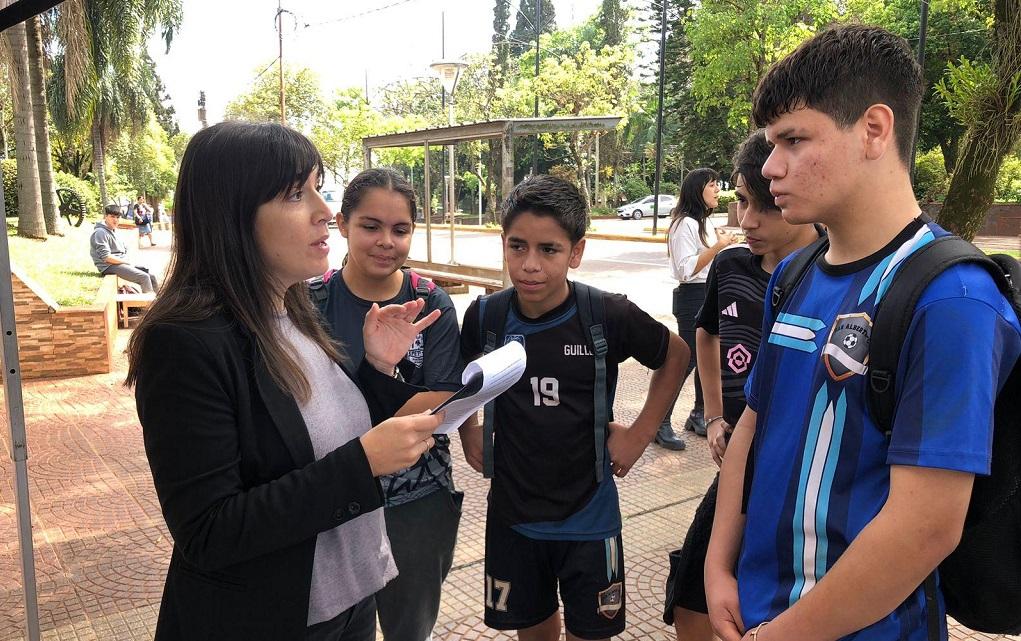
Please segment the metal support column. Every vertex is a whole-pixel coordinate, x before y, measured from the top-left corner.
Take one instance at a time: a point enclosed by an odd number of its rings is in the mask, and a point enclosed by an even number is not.
[[[514,157],[513,136],[507,131],[501,138],[501,200],[505,200],[510,194],[514,186]],[[505,288],[510,286],[510,281],[506,258],[506,256],[503,256],[502,264],[503,282]]]
[[[424,178],[423,197],[423,214],[426,222],[427,250],[427,262],[432,263],[431,230],[431,185],[429,144],[427,140],[424,144],[424,169],[423,174]]]
[[[26,627],[29,641],[38,641],[40,637],[38,602],[34,558],[27,464],[28,455],[18,342],[14,311],[13,291],[10,268],[10,255],[7,235],[3,234],[0,240],[0,264],[7,267],[6,274],[0,275],[0,331],[2,331],[4,396],[9,426],[11,449],[9,453],[15,472],[16,516],[25,606]],[[4,193],[0,184],[0,209],[4,208]]]

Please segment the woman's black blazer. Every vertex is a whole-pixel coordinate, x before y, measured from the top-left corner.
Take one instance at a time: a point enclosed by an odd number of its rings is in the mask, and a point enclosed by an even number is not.
[[[138,370],[135,398],[146,451],[160,505],[174,544],[157,625],[156,641],[239,640],[289,640],[302,638],[306,627],[316,535],[383,505],[383,497],[357,438],[316,462],[305,423],[293,398],[274,384],[248,333],[227,317],[217,316],[201,322],[155,325],[146,338]],[[363,364],[353,378],[367,399],[374,424],[390,416],[419,389],[394,380]]]

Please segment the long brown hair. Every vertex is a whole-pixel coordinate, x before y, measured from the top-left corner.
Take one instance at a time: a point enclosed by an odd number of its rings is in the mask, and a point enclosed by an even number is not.
[[[670,226],[670,231],[685,217],[690,217],[697,222],[701,242],[708,248],[708,241],[705,221],[711,212],[702,195],[705,187],[709,183],[719,179],[719,174],[711,168],[698,168],[689,172],[685,177],[682,183],[680,196],[674,209],[671,213],[672,218]]]
[[[130,339],[127,385],[136,384],[143,364],[141,357],[151,329],[159,324],[196,322],[222,312],[249,332],[275,383],[299,401],[307,401],[312,389],[304,372],[284,343],[276,321],[272,277],[257,246],[254,234],[256,209],[297,185],[303,184],[315,169],[322,178],[323,166],[319,152],[304,135],[278,124],[229,121],[201,130],[190,140],[181,163],[175,195],[174,241],[165,284]],[[283,303],[293,325],[336,360],[339,352],[325,331],[312,304],[305,283],[297,283],[286,290]]]

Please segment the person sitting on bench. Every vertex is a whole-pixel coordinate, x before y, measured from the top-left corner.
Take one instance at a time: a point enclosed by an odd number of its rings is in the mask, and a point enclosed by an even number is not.
[[[143,293],[155,292],[158,288],[157,278],[146,267],[131,265],[127,260],[127,248],[116,235],[117,222],[120,217],[120,208],[116,205],[107,205],[104,210],[103,219],[95,224],[95,228],[90,240],[90,254],[98,271],[104,276],[114,274],[125,280],[139,285]]]

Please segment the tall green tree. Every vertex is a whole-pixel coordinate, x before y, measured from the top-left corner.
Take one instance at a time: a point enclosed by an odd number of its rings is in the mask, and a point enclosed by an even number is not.
[[[134,194],[145,195],[148,201],[155,206],[167,196],[173,188],[176,180],[176,160],[174,150],[170,143],[169,137],[154,114],[150,114],[146,124],[131,136],[122,136],[111,148],[110,154],[117,174]]]
[[[627,13],[619,0],[603,0],[600,9],[598,20],[603,33],[603,46],[615,46],[625,42]]]
[[[43,216],[39,179],[31,85],[29,79],[28,46],[25,23],[20,23],[4,31],[3,37],[9,60],[8,66],[13,97],[15,119],[14,128],[17,151],[18,235],[33,238],[46,238],[46,229]]]
[[[324,116],[326,109],[317,75],[308,68],[297,68],[284,64],[284,84],[286,92],[287,125],[308,133],[312,130],[312,125]],[[279,97],[280,74],[278,65],[273,64],[266,72],[255,78],[250,89],[229,102],[225,109],[225,117],[229,119],[241,119],[259,122],[280,122]]]
[[[973,238],[983,224],[986,211],[993,200],[996,179],[1004,159],[1021,137],[1021,0],[993,0],[994,24],[991,44],[992,60],[990,65],[975,65],[965,62],[951,69],[949,80],[941,85],[941,92],[947,100],[952,115],[968,125],[954,173],[939,219],[942,226],[967,239]]]
[[[27,43],[29,80],[32,94],[33,124],[35,137],[43,219],[48,235],[62,235],[62,222],[59,214],[49,132],[46,93],[45,51],[43,47],[42,28],[39,16],[34,16],[25,21]]]
[[[54,124],[62,133],[73,135],[88,132],[92,147],[92,166],[104,205],[109,202],[105,171],[105,146],[114,141],[123,129],[129,126],[136,129],[144,125],[152,105],[150,97],[155,82],[144,46],[150,34],[159,30],[168,50],[182,20],[181,0],[66,0],[60,5],[57,21],[57,35],[62,53],[55,58],[49,89],[49,105]]]
[[[534,24],[536,16],[536,5],[539,0],[520,0],[515,17],[515,27],[510,35],[511,53],[516,57],[520,56],[530,48],[534,48],[534,42],[538,34],[554,32],[556,28],[555,15],[555,9],[552,0],[542,0],[541,13],[541,23],[538,27]]]
[[[508,72],[510,49],[508,40],[510,27],[509,22],[511,7],[511,0],[495,0],[493,26],[494,32],[492,37],[493,45],[493,52],[495,56],[495,63],[492,68],[494,73],[490,77],[506,78]],[[494,81],[495,85],[502,86],[502,81]]]
[[[751,115],[751,98],[758,81],[772,63],[783,57],[819,28],[839,18],[838,4],[833,0],[704,0],[692,14],[690,25],[686,31],[691,47],[690,88],[696,107],[702,110],[717,107],[724,109],[728,125],[749,131],[753,126]]]
[[[383,117],[366,102],[359,88],[350,88],[337,92],[328,107],[324,117],[313,125],[311,136],[322,155],[326,170],[332,174],[334,182],[345,182],[363,167],[363,153],[361,141],[363,137],[381,133]]]
[[[588,41],[582,41],[573,54],[542,61],[539,78],[524,78],[518,84],[519,101],[527,102],[534,92],[538,92],[541,106],[548,116],[567,115],[574,116],[615,114],[628,115],[633,109],[636,96],[636,88],[631,76],[633,53],[627,46],[605,47],[597,52]],[[590,200],[586,177],[590,159],[587,153],[591,132],[571,132],[546,137],[547,143],[565,142],[568,154],[575,168],[579,188],[586,201]],[[626,118],[620,125],[626,124]]]

